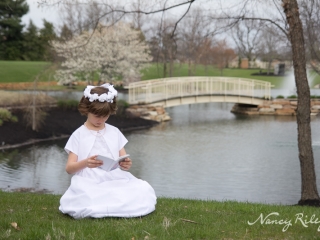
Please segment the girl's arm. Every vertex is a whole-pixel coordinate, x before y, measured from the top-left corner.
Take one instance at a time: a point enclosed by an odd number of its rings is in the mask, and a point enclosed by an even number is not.
[[[78,156],[75,153],[71,152],[70,151],[68,158],[68,160],[66,166],[66,172],[70,174],[73,174],[87,167],[92,168],[98,167],[102,165],[103,163],[102,161],[94,159],[98,156],[96,155],[95,155],[81,161],[76,161],[78,160]]]
[[[121,161],[120,164],[119,164],[122,170],[129,170],[131,168],[132,164],[132,162],[130,158],[128,157],[123,160],[125,161]],[[126,152],[124,148],[122,148],[119,152],[119,156],[127,155],[126,154]]]

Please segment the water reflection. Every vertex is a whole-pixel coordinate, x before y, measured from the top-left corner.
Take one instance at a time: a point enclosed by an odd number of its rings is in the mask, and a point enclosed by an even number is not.
[[[230,113],[231,106],[227,104],[205,104],[201,105],[182,106],[168,110],[173,119],[170,123],[160,125],[149,131],[129,134],[128,138],[130,143],[126,149],[133,154],[138,164],[134,166],[134,170],[139,167],[139,176],[152,182],[159,195],[176,197],[210,199],[220,200],[231,199],[246,201],[291,204],[297,203],[300,196],[300,174],[296,135],[296,124],[295,117],[287,116],[283,117],[267,116],[256,117],[236,116]],[[319,117],[312,120],[313,134],[319,137]],[[318,166],[319,145],[313,144],[316,166]],[[139,141],[140,148],[136,150],[136,145],[131,143]],[[316,143],[320,139],[314,138]]]
[[[62,141],[58,142],[53,142],[49,142],[40,144],[3,152],[0,155],[1,188],[10,190],[12,189],[24,187],[25,188],[46,189],[52,192],[61,192],[61,187],[66,188],[69,184],[70,178],[63,170],[65,166],[66,156],[62,148]]]
[[[125,134],[129,141],[126,147],[127,152],[132,156],[133,164],[131,171],[134,175],[147,181],[154,187],[158,196],[223,200],[227,199],[232,200],[256,202],[291,204],[297,203],[300,198],[300,171],[297,144],[297,124],[294,116],[238,116],[229,112],[234,104],[220,103],[206,103],[208,104],[186,105],[167,109],[172,121],[160,124],[152,129],[133,132]],[[40,189],[46,188],[55,193],[63,193],[70,184],[70,176],[64,171],[67,155],[63,149],[67,139],[58,141],[43,143],[28,147],[10,150],[0,153],[0,188],[34,187]],[[320,117],[313,117],[311,122],[313,138],[313,148],[317,175],[319,176],[320,132]],[[318,186],[320,186],[320,181],[318,176]]]

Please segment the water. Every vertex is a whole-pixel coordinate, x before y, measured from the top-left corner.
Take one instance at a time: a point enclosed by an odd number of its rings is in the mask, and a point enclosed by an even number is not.
[[[297,95],[295,79],[293,70],[289,70],[291,71],[287,72],[286,76],[283,81],[281,89],[272,89],[272,97],[274,97],[274,98],[280,95],[287,97],[293,95]],[[317,73],[307,70],[307,77],[310,89],[310,94],[320,96],[320,94],[319,89],[317,89],[313,88],[315,84],[314,83],[315,78],[317,77]]]
[[[133,164],[131,171],[134,175],[149,182],[155,189],[157,196],[176,197],[196,199],[231,200],[283,204],[294,204],[299,201],[301,188],[297,141],[297,128],[295,116],[237,116],[229,112],[234,104],[224,103],[209,103],[203,104],[185,105],[166,109],[173,121],[161,124],[151,129],[124,133],[129,141],[125,150],[132,156]],[[71,176],[64,171],[67,155],[63,149],[67,139],[57,141],[51,141],[17,149],[8,150],[0,152],[0,188],[11,189],[22,187],[40,189],[46,189],[56,194],[62,194],[69,186]],[[320,117],[313,117],[311,122],[313,138],[313,146],[316,170],[319,177],[320,131]],[[318,187],[320,182],[318,177]]]
[[[173,119],[170,123],[161,125],[151,130],[140,133],[132,133],[127,136],[130,142],[127,151],[144,160],[144,168],[138,172],[142,178],[149,179],[157,190],[157,194],[165,196],[222,200],[230,200],[290,204],[297,203],[300,196],[300,172],[298,155],[295,117],[279,117],[271,116],[249,117],[237,117],[229,112],[233,104],[203,104],[201,105],[181,106],[167,110]],[[314,137],[314,152],[317,168],[320,145],[320,138]],[[314,118],[312,124],[314,136],[319,136],[319,118]],[[144,148],[137,149],[130,143],[138,140]],[[145,151],[145,149],[152,149],[152,151]],[[153,167],[148,167],[149,163]]]

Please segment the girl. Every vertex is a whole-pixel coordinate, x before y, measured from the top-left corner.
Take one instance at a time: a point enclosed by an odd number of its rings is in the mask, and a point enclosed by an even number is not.
[[[115,127],[105,123],[110,115],[116,113],[116,100],[117,92],[110,83],[98,87],[92,86],[87,86],[78,107],[79,112],[83,115],[88,116],[86,122],[76,130],[70,137],[65,147],[66,152],[69,154],[66,169],[67,173],[74,174],[71,180],[70,186],[60,200],[60,205],[59,209],[62,213],[67,214],[76,219],[90,217],[96,218],[109,217],[133,217],[142,216],[150,213],[155,210],[156,198],[153,188],[146,182],[135,177],[130,173],[122,170],[129,170],[133,162],[129,157],[120,163],[120,168],[108,172],[100,168],[102,161],[96,159],[97,155],[102,155],[115,159],[126,154],[124,146],[128,141],[120,131]]]

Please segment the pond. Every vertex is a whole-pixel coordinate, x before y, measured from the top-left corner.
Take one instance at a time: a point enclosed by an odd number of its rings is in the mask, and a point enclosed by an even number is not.
[[[299,201],[301,188],[297,141],[297,125],[295,116],[238,116],[229,112],[234,104],[226,103],[209,103],[205,104],[184,105],[166,109],[173,120],[158,125],[150,129],[124,133],[129,142],[126,146],[126,151],[130,154],[133,161],[133,165],[130,172],[136,176],[149,182],[155,189],[157,196],[187,198],[192,199],[231,200],[283,204],[294,204]],[[39,190],[46,189],[53,194],[63,194],[69,185],[71,176],[65,172],[65,164],[68,156],[63,149],[67,139],[56,141],[50,141],[26,147],[8,150],[0,152],[0,188],[8,190],[21,187],[34,188]],[[312,117],[311,125],[312,129],[314,157],[317,177],[320,173],[319,169],[320,143],[320,116]],[[320,186],[319,176],[316,183]]]

